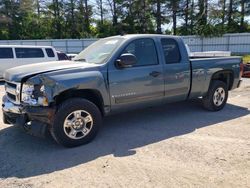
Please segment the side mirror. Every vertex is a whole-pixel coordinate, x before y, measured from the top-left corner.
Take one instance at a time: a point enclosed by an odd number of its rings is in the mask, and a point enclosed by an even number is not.
[[[131,67],[136,64],[137,60],[135,56],[136,55],[134,55],[130,53],[124,53],[126,54],[122,54],[118,60],[116,61],[116,65],[120,68],[127,68]]]

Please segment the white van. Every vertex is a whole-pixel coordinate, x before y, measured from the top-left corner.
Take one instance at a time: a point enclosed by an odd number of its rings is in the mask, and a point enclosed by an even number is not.
[[[55,49],[53,47],[49,46],[33,46],[13,45],[0,45],[0,78],[4,77],[3,76],[4,71],[10,68],[14,67],[28,64],[45,62],[54,61],[58,61],[58,56]]]

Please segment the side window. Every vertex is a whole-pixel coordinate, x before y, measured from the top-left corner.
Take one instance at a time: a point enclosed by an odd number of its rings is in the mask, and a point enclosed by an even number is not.
[[[44,57],[44,54],[41,48],[15,48],[16,56],[18,58],[40,58]]]
[[[68,56],[66,54],[61,52],[57,52],[58,58],[59,61],[68,60],[69,60]]]
[[[46,48],[45,51],[46,49],[47,56],[53,58],[51,57],[55,57],[55,55],[52,49],[50,48]]]
[[[137,39],[129,44],[123,52],[123,54],[126,53],[130,53],[136,56],[137,60],[135,67],[140,66],[154,65],[158,64],[158,58],[156,49],[154,41],[151,39]]]
[[[10,59],[14,58],[12,48],[0,48],[0,59]]]
[[[173,39],[162,39],[161,42],[164,53],[166,65],[167,64],[180,63],[181,59],[181,57],[179,49],[177,42]]]

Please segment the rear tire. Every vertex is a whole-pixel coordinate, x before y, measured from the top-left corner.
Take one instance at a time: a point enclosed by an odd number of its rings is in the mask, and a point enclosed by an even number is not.
[[[217,80],[214,81],[213,80],[209,88],[207,95],[204,97],[203,98],[203,104],[204,108],[210,111],[218,111],[224,108],[225,104],[227,103],[228,95],[228,89],[227,85],[224,82]]]
[[[100,111],[96,105],[89,101],[85,99],[79,98],[72,98],[74,99],[69,99],[62,103],[57,110],[52,128],[50,130],[52,137],[60,144],[66,147],[74,147],[89,143],[95,138],[102,123],[102,116]]]

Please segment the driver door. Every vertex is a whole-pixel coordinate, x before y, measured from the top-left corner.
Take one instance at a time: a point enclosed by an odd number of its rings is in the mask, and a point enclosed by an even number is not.
[[[164,87],[163,66],[159,63],[158,58],[157,52],[154,40],[149,38],[144,38],[142,39],[137,39],[128,44],[124,51],[120,54],[132,54],[136,57],[137,61],[135,65],[131,67],[127,68],[120,68],[115,66],[109,70],[109,76],[110,94],[112,110],[126,107],[137,108],[140,106],[152,105],[158,102],[162,102],[164,95]]]

